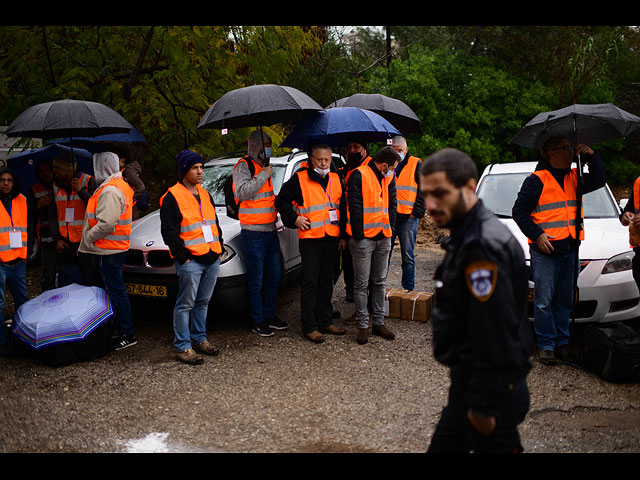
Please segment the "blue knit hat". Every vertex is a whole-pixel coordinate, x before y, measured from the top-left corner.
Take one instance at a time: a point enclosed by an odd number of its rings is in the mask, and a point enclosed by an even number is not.
[[[183,178],[186,173],[197,163],[204,163],[202,157],[197,153],[190,150],[183,150],[176,156],[178,167],[179,177]]]

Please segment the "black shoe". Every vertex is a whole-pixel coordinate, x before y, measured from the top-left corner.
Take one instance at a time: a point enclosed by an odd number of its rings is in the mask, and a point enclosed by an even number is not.
[[[571,358],[571,353],[570,349],[568,345],[562,345],[555,350],[555,357],[560,361],[564,363],[570,363],[572,359]]]
[[[556,362],[554,352],[553,350],[548,350],[544,349],[546,350],[539,350],[539,359],[542,364],[549,365],[554,365]]]
[[[259,336],[268,337],[273,336],[274,334],[273,330],[264,322],[263,323],[255,325],[252,328],[252,332],[258,334]]]
[[[288,323],[285,322],[281,320],[276,316],[267,321],[267,326],[274,330],[284,330],[288,328],[289,327]]]
[[[112,346],[114,350],[120,350],[136,345],[137,341],[135,335],[123,335],[117,339],[113,340]]]

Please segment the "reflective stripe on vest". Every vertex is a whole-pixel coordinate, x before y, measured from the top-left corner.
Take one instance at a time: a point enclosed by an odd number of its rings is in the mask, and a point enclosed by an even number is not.
[[[112,179],[106,184],[98,189],[89,200],[87,205],[86,214],[89,226],[92,227],[96,225],[97,221],[95,217],[96,209],[100,194],[105,187],[109,186],[113,186],[117,188],[124,194],[126,201],[125,212],[121,214],[113,232],[93,243],[98,248],[109,250],[125,250],[129,249],[132,218],[133,191],[127,182],[120,177]]]
[[[85,204],[73,189],[69,192],[54,183],[53,190],[56,203],[58,223],[58,228],[60,235],[74,243],[80,243],[86,208]],[[91,176],[83,173],[80,178],[81,188],[87,188]],[[71,222],[65,222],[66,214],[66,208],[74,208],[74,220]]]
[[[0,262],[9,262],[18,258],[26,260],[27,256],[27,204],[25,196],[19,193],[11,202],[11,214],[10,216],[3,202],[0,208]],[[21,247],[11,248],[10,243],[10,232],[20,232],[21,236]]]
[[[381,232],[387,237],[391,237],[392,233],[389,215],[389,185],[392,180],[392,176],[382,178],[382,185],[370,166],[362,166],[357,168],[361,173],[362,183],[363,229],[365,238],[373,238]],[[350,212],[347,208],[347,220],[346,231],[351,237],[352,233],[350,222]]]
[[[238,215],[241,225],[252,225],[267,224],[275,222],[277,217],[277,212],[275,206],[275,197],[271,178],[265,182],[257,193],[249,200],[244,200],[239,203],[239,208]],[[262,166],[248,157],[244,157],[234,166],[234,170],[241,161],[247,162],[252,161],[254,165],[254,175],[258,175],[262,170]],[[235,185],[233,185],[234,197],[235,195]]]
[[[178,183],[168,189],[176,200],[179,210],[182,216],[179,235],[188,250],[193,254],[197,256],[205,255],[211,251],[221,254],[222,250],[220,239],[220,233],[217,226],[215,208],[210,199],[209,193],[198,183],[197,187],[200,203],[193,194],[182,183]],[[202,227],[204,225],[210,225],[213,237],[212,242],[206,242]],[[166,194],[159,200],[161,205]]]
[[[564,177],[564,189],[562,189],[551,173],[547,170],[541,170],[533,172],[543,183],[543,189],[538,204],[531,214],[533,221],[548,235],[554,237],[549,240],[555,241],[564,239],[569,237],[576,238],[576,227],[577,197],[576,193],[577,181],[577,171],[574,169]],[[580,230],[580,240],[584,240],[584,229]],[[528,243],[535,243],[530,238]]]
[[[418,191],[418,185],[415,179],[415,173],[421,159],[411,156],[407,159],[407,163],[403,168],[399,176],[396,177],[397,211],[397,213],[404,214],[412,214]]]
[[[311,224],[308,230],[297,229],[299,238],[322,238],[326,235],[338,237],[340,233],[339,222],[339,209],[342,190],[340,179],[336,173],[329,172],[329,178],[326,191],[320,183],[310,178],[306,168],[297,172],[303,199],[303,206],[294,205],[294,209],[298,214],[307,218]],[[336,211],[336,224],[331,223],[329,212],[332,208]]]

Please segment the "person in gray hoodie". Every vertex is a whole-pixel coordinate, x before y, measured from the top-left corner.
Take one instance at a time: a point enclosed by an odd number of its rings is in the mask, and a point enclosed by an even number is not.
[[[132,219],[133,191],[123,178],[119,168],[119,156],[112,152],[94,153],[93,163],[97,189],[88,202],[80,244],[78,248],[79,254],[89,254],[93,257],[103,283],[112,301],[117,317],[119,336],[115,337],[113,348],[119,350],[137,344],[133,326],[133,317],[123,278],[122,269],[129,244]]]

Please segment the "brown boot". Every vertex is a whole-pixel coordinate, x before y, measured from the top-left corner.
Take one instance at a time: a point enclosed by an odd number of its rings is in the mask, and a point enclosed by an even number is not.
[[[369,329],[367,328],[359,328],[358,331],[356,338],[357,343],[361,344],[362,345],[367,343],[368,342],[369,334]]]
[[[322,343],[325,341],[325,337],[318,331],[313,331],[311,332],[306,334],[305,336],[311,341],[315,343]]]
[[[194,345],[193,348],[195,351],[201,354],[210,355],[214,356],[219,354],[220,350],[214,345],[207,340],[197,345]]]
[[[326,333],[336,335],[341,335],[345,334],[346,330],[337,326],[332,324],[332,325],[320,330],[322,333]]]
[[[184,351],[176,353],[176,359],[181,362],[194,365],[202,364],[204,360],[202,356],[198,354],[192,349],[188,349]]]
[[[343,322],[347,325],[352,325],[357,323],[356,317],[356,313],[354,313]]]
[[[376,325],[378,326],[373,326],[372,331],[373,334],[377,335],[389,340],[393,340],[395,338],[395,334],[388,329],[385,325]]]

